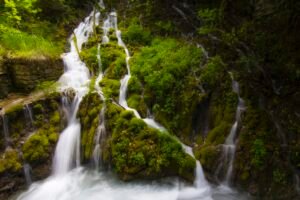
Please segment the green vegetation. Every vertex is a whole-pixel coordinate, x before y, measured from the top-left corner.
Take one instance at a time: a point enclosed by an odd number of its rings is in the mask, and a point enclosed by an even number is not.
[[[58,57],[62,50],[60,47],[44,38],[42,36],[29,34],[18,30],[13,28],[9,28],[4,26],[0,24],[0,41],[3,49],[4,48],[7,52],[6,53],[15,57],[38,57],[42,56],[53,57]]]
[[[94,143],[95,133],[96,135],[98,124],[99,126],[99,115],[102,108],[102,103],[98,94],[96,93],[91,93],[91,92],[85,96],[80,105],[78,116],[80,120],[81,124],[81,128],[82,132],[81,137],[81,144],[83,155],[83,160],[86,161],[90,160],[90,159],[92,155],[95,144]]]
[[[148,127],[142,120],[135,118],[131,111],[124,111],[113,104],[109,103],[107,107],[106,118],[110,119],[108,125],[108,130],[112,130],[111,142],[106,150],[106,154],[111,151],[112,162],[115,170],[120,176],[122,179],[129,180],[135,178],[155,178],[168,175],[179,175],[189,180],[193,180],[195,164],[194,159],[188,155],[184,153],[180,143],[175,139],[166,133],[159,132],[159,131]]]
[[[15,57],[30,58],[28,59],[45,57],[58,58],[61,53],[63,52],[65,41],[68,35],[68,24],[74,24],[77,20],[78,17],[82,15],[84,6],[82,5],[88,2],[86,1],[75,1],[63,0],[65,1],[50,0],[46,2],[41,0],[4,0],[0,6],[0,38],[1,48],[0,55],[6,55],[11,57]]]
[[[152,41],[151,46],[143,47],[140,52],[135,54],[131,61],[131,66],[134,82],[129,85],[135,85],[133,89],[129,89],[129,102],[133,101],[131,95],[135,94],[142,95],[140,92],[138,87],[143,86],[143,96],[145,102],[155,115],[157,120],[159,121],[172,132],[177,132],[174,130],[183,130],[186,126],[185,121],[189,119],[198,102],[201,101],[202,96],[198,88],[199,81],[197,79],[194,75],[194,71],[199,67],[202,54],[201,50],[192,45],[174,39],[164,38],[157,38]],[[142,113],[144,108],[135,107]],[[139,103],[132,103],[133,106]],[[135,101],[142,101],[137,99]]]
[[[122,38],[126,44],[128,44],[131,46],[145,46],[150,44],[151,40],[151,33],[143,28],[137,18],[132,18],[129,25],[126,29],[126,30],[122,36]]]
[[[4,173],[5,172],[10,172],[15,173],[20,171],[22,167],[19,157],[18,153],[16,150],[12,149],[8,149],[1,155],[0,162],[0,174]]]
[[[251,151],[252,155],[253,154],[251,162],[254,166],[259,168],[260,167],[262,166],[265,160],[266,152],[265,146],[263,141],[259,139],[256,139],[253,144]]]
[[[60,124],[61,120],[60,114],[58,111],[54,111],[56,112],[53,112],[50,118],[48,119],[48,124],[43,123],[46,120],[43,115],[43,117],[36,117],[36,121],[41,121],[34,124],[39,125],[43,127],[40,128],[32,135],[27,139],[22,147],[23,155],[25,160],[30,163],[35,164],[39,164],[44,162],[49,159],[49,158],[54,147],[54,146],[58,140],[60,128]],[[36,116],[40,116],[42,115],[38,115]]]

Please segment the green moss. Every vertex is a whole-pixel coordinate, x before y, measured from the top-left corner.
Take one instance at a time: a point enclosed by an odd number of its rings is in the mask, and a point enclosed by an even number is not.
[[[113,98],[117,100],[119,96],[120,82],[121,81],[117,80],[109,79],[105,77],[100,83],[101,88],[102,87],[104,94],[106,98]]]
[[[205,170],[214,173],[214,169],[216,169],[218,162],[218,161],[220,154],[220,149],[216,146],[205,145],[205,146],[200,147],[200,148],[195,150],[195,155],[197,159],[199,159],[202,165]]]
[[[38,132],[32,135],[27,139],[22,148],[24,159],[30,163],[39,163],[45,161],[49,156],[49,141],[47,135],[42,131],[43,132]]]
[[[119,46],[116,42],[109,42],[109,43],[102,46],[101,49],[101,58],[103,71],[107,70],[107,74],[106,76],[111,79],[114,79],[119,80],[126,72],[126,62],[125,64],[126,59],[125,58],[126,56],[123,48]]]
[[[50,123],[53,124],[58,125],[61,121],[60,113],[57,111],[55,111],[52,115],[50,119]]]
[[[208,135],[206,139],[206,142],[209,144],[216,144],[214,145],[223,144],[225,142],[225,138],[226,138],[230,131],[231,124],[228,123],[224,121],[222,122],[208,133]]]
[[[132,18],[130,23],[126,30],[124,32],[122,36],[125,43],[132,45],[142,45],[142,46],[150,44],[151,40],[151,36],[150,32],[143,28],[139,23],[139,22],[138,18]]]
[[[201,101],[201,92],[199,89],[199,81],[194,72],[198,70],[198,67],[201,61],[202,51],[194,46],[178,40],[167,38],[156,38],[152,41],[151,45],[141,48],[141,52],[135,54],[131,60],[132,81],[129,88],[129,97],[128,102],[142,113],[148,107],[158,121],[162,124],[172,133],[181,134],[178,130],[187,129],[183,131],[187,134],[192,132],[191,124],[186,124],[187,121],[192,121],[193,113],[199,101]],[[143,95],[143,98],[147,105],[143,105],[142,101],[136,95]]]
[[[109,128],[112,132],[112,138],[109,145],[110,150],[105,150],[110,152],[114,169],[119,174],[122,179],[145,178],[152,178],[169,175],[179,175],[189,180],[193,180],[195,164],[195,160],[183,152],[181,145],[176,140],[166,133],[162,133],[157,130],[148,127],[143,120],[135,118],[133,112],[120,110],[115,104],[108,104],[107,109],[107,118],[114,121],[114,123],[109,123]]]
[[[13,113],[23,110],[23,105],[21,104],[17,104],[11,107],[8,108],[10,109],[5,110],[5,113],[9,115],[11,113]]]
[[[275,183],[282,184],[286,184],[286,173],[282,170],[278,169],[274,169],[276,170],[273,170],[273,179]]]
[[[85,96],[80,105],[79,109],[78,116],[81,122],[81,145],[83,154],[83,158],[85,162],[91,158],[94,147],[94,140],[98,125],[99,125],[99,115],[101,111],[102,107],[102,102],[100,99],[99,95],[96,93],[90,93]]]
[[[6,172],[14,172],[12,173],[18,172],[20,171],[22,167],[21,162],[19,158],[18,153],[16,150],[12,149],[8,149],[3,153],[5,154],[1,155],[0,162],[0,174]]]
[[[97,45],[96,45],[89,48],[84,48],[80,53],[80,57],[86,64],[90,71],[94,74],[98,73],[99,71],[98,67],[99,68],[97,56]]]
[[[265,156],[267,155],[265,146],[264,141],[260,139],[256,139],[254,142],[250,151],[252,155],[252,158],[251,162],[255,167],[260,168],[264,165],[265,161]]]

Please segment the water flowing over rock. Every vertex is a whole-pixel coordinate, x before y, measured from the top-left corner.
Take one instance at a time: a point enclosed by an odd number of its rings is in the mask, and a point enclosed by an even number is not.
[[[79,167],[80,163],[80,132],[81,126],[79,122],[76,118],[77,113],[80,103],[82,99],[88,91],[89,80],[90,76],[89,71],[85,64],[80,60],[79,53],[81,50],[83,43],[87,42],[89,37],[92,34],[94,22],[97,26],[99,23],[100,13],[93,11],[89,16],[85,18],[84,22],[80,23],[78,27],[74,31],[74,35],[70,39],[70,46],[71,44],[70,52],[63,55],[63,58],[65,66],[65,72],[62,76],[59,81],[61,85],[61,90],[63,91],[72,88],[75,92],[75,96],[72,102],[66,101],[67,97],[63,97],[64,106],[68,114],[68,126],[61,134],[59,141],[57,145],[53,162],[53,171],[55,175],[60,175],[66,173],[75,166]]]
[[[225,178],[225,185],[230,185],[232,176],[234,159],[235,159],[236,143],[237,135],[238,131],[238,127],[241,122],[241,116],[242,112],[246,109],[244,101],[240,96],[239,85],[233,78],[232,74],[230,74],[232,79],[232,91],[238,95],[238,103],[236,111],[235,121],[231,128],[230,132],[225,141],[225,145],[222,145],[223,151],[222,159],[220,164],[217,169],[216,175],[221,172],[221,169],[227,167]]]

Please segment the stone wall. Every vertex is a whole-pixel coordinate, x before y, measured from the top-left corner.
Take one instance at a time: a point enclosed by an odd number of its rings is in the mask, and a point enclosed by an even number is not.
[[[39,83],[46,81],[53,81],[57,80],[63,72],[63,63],[61,59],[55,59],[45,58],[33,59],[31,60],[18,58],[14,59],[0,59],[0,98],[4,98],[10,92],[15,92],[28,93],[34,89]]]

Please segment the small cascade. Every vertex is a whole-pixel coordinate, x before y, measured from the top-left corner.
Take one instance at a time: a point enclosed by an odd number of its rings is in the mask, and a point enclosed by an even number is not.
[[[32,110],[30,106],[31,105],[26,104],[24,107],[24,113],[26,121],[26,122],[28,125],[28,127],[33,127],[33,121],[34,123],[33,119],[33,115]]]
[[[30,186],[32,182],[31,174],[32,170],[31,166],[27,163],[26,162],[23,166],[24,174],[27,185]]]
[[[5,114],[1,115],[2,117],[3,130],[4,136],[5,146],[8,147],[9,145],[9,139],[10,141],[9,137],[9,133],[8,120]]]
[[[103,78],[103,74],[100,49],[102,45],[98,44],[97,55],[98,64],[99,68],[99,74],[96,80],[95,84],[95,88],[96,90],[103,102],[103,106],[100,113],[99,120],[99,125],[97,128],[94,141],[95,145],[95,147],[93,153],[93,159],[96,170],[98,171],[100,166],[101,158],[101,144],[103,140],[106,136],[105,121],[105,114],[106,108],[105,99],[101,88],[99,84]],[[106,22],[105,21],[102,28],[103,30],[105,29],[111,26],[111,25]],[[109,42],[109,38],[107,37],[108,31],[105,31],[106,36],[105,34],[107,40],[105,42]]]
[[[105,9],[105,5],[103,1],[104,0],[100,0],[98,4],[102,9]]]
[[[196,161],[195,178],[193,193],[190,189],[182,191],[179,195],[179,199],[205,197],[205,199],[211,199],[210,196],[210,187],[205,178],[203,170],[201,165],[199,161]],[[131,77],[129,61],[130,60],[130,56],[129,51],[126,46],[122,40],[121,35],[121,31],[116,28],[116,33],[118,40],[118,45],[124,48],[126,55],[126,59],[127,73],[121,81],[121,85],[119,99],[119,104],[127,110],[132,110],[137,118],[141,118],[139,114],[136,110],[129,107],[128,108],[126,97],[127,90],[128,86],[128,82]],[[161,131],[166,131],[166,129],[161,125],[154,120],[149,111],[148,112],[148,117],[143,119],[144,122],[149,126],[157,129]],[[181,143],[182,146],[185,152],[194,158],[195,158],[191,147],[189,147]],[[113,16],[116,16],[116,13],[113,13]]]
[[[212,200],[211,193],[211,188],[206,179],[200,161],[197,160],[196,159],[193,152],[192,148],[182,143],[181,142],[182,148],[183,146],[184,151],[196,160],[196,162],[195,174],[194,187],[190,188],[189,187],[184,189],[179,193],[179,198],[177,199],[197,199]]]
[[[81,126],[76,117],[79,106],[82,99],[89,90],[88,86],[90,81],[90,74],[88,69],[85,64],[81,61],[78,53],[80,52],[83,44],[88,41],[89,36],[93,33],[93,25],[99,25],[100,13],[93,11],[89,16],[85,18],[84,22],[80,23],[78,27],[74,30],[74,34],[70,37],[70,52],[64,54],[63,59],[65,66],[65,71],[59,80],[61,89],[65,94],[62,100],[64,108],[67,114],[68,124],[67,128],[61,133],[55,152],[53,163],[53,171],[54,175],[58,175],[65,174],[75,166],[80,166],[80,136]],[[75,94],[72,102],[68,99],[68,92],[71,88]]]
[[[203,53],[205,60],[206,62],[209,58],[209,55],[207,51],[202,44],[198,43],[197,42],[197,47],[201,49]]]
[[[134,109],[129,107],[126,99],[127,95],[128,83],[131,77],[130,64],[129,66],[130,55],[129,51],[122,39],[121,35],[121,31],[117,29],[117,14],[114,12],[113,12],[109,15],[114,16],[115,20],[114,21],[117,39],[118,39],[118,45],[124,48],[124,49],[126,56],[126,60],[127,74],[121,80],[121,84],[119,98],[119,104],[124,108],[127,110],[128,110],[132,111],[137,118],[142,119],[140,115],[137,110]],[[164,131],[166,130],[163,126],[158,123],[152,118],[146,117],[148,118],[143,118],[143,120],[148,126]]]
[[[101,110],[100,115],[99,121],[99,125],[96,132],[95,139],[95,148],[93,154],[93,158],[96,169],[97,170],[99,169],[101,158],[101,144],[106,137],[105,120],[105,114],[106,108],[105,103]]]
[[[241,120],[241,116],[242,112],[246,109],[245,105],[244,100],[240,97],[239,86],[238,82],[234,80],[232,74],[230,74],[232,79],[232,86],[233,92],[237,94],[238,96],[238,103],[236,111],[235,121],[231,128],[230,133],[227,138],[226,137],[225,144],[222,146],[223,150],[223,156],[224,160],[218,167],[217,172],[217,176],[220,171],[222,167],[223,168],[227,167],[227,170],[225,176],[225,185],[230,185],[232,175],[234,159],[235,159],[236,143],[236,138],[239,125]]]

